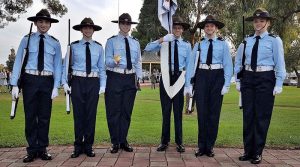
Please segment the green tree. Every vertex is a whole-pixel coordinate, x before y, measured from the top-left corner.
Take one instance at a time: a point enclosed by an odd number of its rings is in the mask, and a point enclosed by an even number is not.
[[[8,60],[6,61],[6,65],[9,71],[12,71],[13,69],[13,67],[16,55],[15,53],[15,49],[12,48],[11,50],[10,48],[11,52],[8,57]]]
[[[9,22],[13,22],[17,21],[17,20],[21,14],[26,13],[27,9],[33,4],[33,0],[1,0],[0,3],[0,28],[4,28]],[[66,6],[62,4],[61,4],[59,0],[41,0],[41,1],[51,13],[60,17],[64,15],[68,10]]]

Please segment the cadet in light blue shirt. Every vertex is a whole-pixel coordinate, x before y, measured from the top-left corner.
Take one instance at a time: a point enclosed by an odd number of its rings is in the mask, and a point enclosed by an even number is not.
[[[94,157],[95,153],[92,148],[94,142],[96,118],[99,95],[105,92],[106,82],[106,77],[104,61],[104,53],[102,45],[96,41],[92,39],[94,32],[103,29],[99,26],[94,24],[91,18],[84,18],[80,24],[73,26],[73,29],[82,33],[82,39],[74,42],[71,45],[71,54],[69,58],[69,64],[70,68],[66,67],[66,61],[64,62],[63,79],[63,86],[66,93],[71,93],[73,107],[75,136],[74,146],[74,150],[70,158],[77,158],[80,154],[85,153],[89,157]],[[67,83],[66,72],[66,68],[69,68],[70,72],[72,76],[69,82],[70,86]]]
[[[11,83],[13,86],[12,92],[13,100],[19,96],[19,89],[17,83],[20,75],[22,85],[21,86],[23,95],[25,118],[25,133],[28,144],[27,151],[27,155],[22,161],[26,163],[31,162],[36,158],[39,157],[43,160],[51,160],[52,158],[50,154],[48,154],[46,148],[49,144],[48,135],[52,104],[52,100],[58,95],[58,87],[60,86],[61,76],[61,47],[59,41],[47,33],[53,23],[57,23],[59,21],[53,18],[52,19],[47,9],[42,9],[34,16],[27,19],[33,21],[35,26],[37,27],[37,32],[25,36],[22,40],[18,49],[14,65],[11,79]],[[24,50],[27,46],[29,53],[23,58]],[[23,74],[22,66],[26,67]],[[24,59],[23,65],[22,64],[22,59]]]
[[[111,21],[118,24],[120,30],[119,34],[108,39],[105,48],[105,54],[106,58],[105,60],[107,71],[107,84],[105,97],[107,121],[112,145],[110,152],[113,153],[117,153],[121,149],[127,152],[132,152],[133,148],[129,144],[127,140],[128,131],[130,126],[132,112],[137,90],[140,90],[139,81],[142,77],[142,65],[141,60],[140,45],[137,39],[136,39],[128,35],[132,24],[136,24],[138,23],[131,20],[131,16],[127,13],[123,13],[118,20]]]
[[[224,27],[224,23],[216,20],[212,15],[208,15],[205,20],[197,24],[200,29],[204,29],[205,36],[200,42],[195,44],[192,55],[192,59],[189,64],[187,73],[188,77],[186,85],[188,85],[188,89],[187,93],[192,94],[190,80],[194,85],[194,97],[196,102],[198,122],[198,149],[195,154],[196,157],[206,155],[209,157],[215,156],[213,150],[217,136],[219,123],[219,119],[223,100],[223,95],[229,92],[230,82],[233,71],[233,66],[228,44],[222,37],[215,37],[218,30]]]
[[[243,111],[243,131],[244,155],[239,157],[239,161],[251,161],[252,164],[259,164],[262,160],[262,154],[266,141],[267,133],[270,123],[275,97],[275,95],[280,94],[282,90],[283,81],[286,75],[283,46],[282,41],[278,36],[269,33],[267,30],[273,17],[264,9],[257,9],[252,16],[245,19],[247,21],[252,21],[255,33],[245,38],[245,41],[238,49],[237,55],[235,59],[235,67],[234,72],[236,76],[236,88],[240,93],[241,91]],[[243,63],[243,55],[245,59]]]
[[[186,70],[189,63],[191,52],[191,44],[187,41],[182,39],[182,35],[183,31],[188,30],[190,26],[188,23],[184,23],[182,18],[175,16],[173,19],[173,25],[172,29],[174,34],[168,34],[158,40],[150,43],[146,46],[145,51],[158,52],[161,47],[161,43],[165,42],[169,42],[171,45],[171,62],[169,62],[169,70],[170,84],[173,85],[177,81],[180,76],[182,72]],[[184,102],[184,92],[187,90],[183,87],[179,88],[180,89],[176,95],[172,98],[169,97],[164,86],[163,81],[166,78],[161,78],[159,86],[160,86],[160,96],[161,104],[163,119],[162,127],[161,142],[156,151],[164,151],[168,148],[170,140],[170,122],[172,107],[173,107],[174,118],[175,128],[175,141],[177,145],[176,149],[178,153],[179,152],[184,152],[185,150],[182,139],[182,114]],[[166,55],[160,55],[163,56],[168,56]]]

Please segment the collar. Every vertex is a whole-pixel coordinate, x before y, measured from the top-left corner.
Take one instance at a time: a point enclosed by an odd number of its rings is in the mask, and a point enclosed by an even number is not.
[[[86,41],[86,40],[82,38],[80,41],[81,44],[84,45],[85,45],[86,42],[89,42],[91,45],[93,42],[93,40],[91,39],[88,41]]]
[[[261,39],[268,35],[269,34],[268,31],[266,31],[259,35],[261,37]],[[253,39],[255,39],[257,35],[255,34],[253,37]]]
[[[118,36],[118,37],[124,39],[125,38],[129,38],[129,35],[126,36],[122,35],[119,31]]]
[[[206,42],[209,42],[209,38],[207,38],[206,36],[204,37]],[[217,39],[216,35],[215,37],[211,38],[213,41],[216,41]]]
[[[44,33],[43,36],[44,34],[45,38],[48,38],[49,37],[48,33]],[[41,34],[38,30],[35,34],[37,35],[38,38],[40,34],[41,36]]]

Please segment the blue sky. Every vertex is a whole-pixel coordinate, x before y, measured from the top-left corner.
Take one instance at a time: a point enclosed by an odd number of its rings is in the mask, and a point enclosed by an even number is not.
[[[93,39],[99,42],[104,46],[108,38],[118,33],[118,25],[114,23],[111,23],[111,20],[117,20],[118,16],[118,0],[61,0],[62,3],[66,5],[68,9],[68,13],[61,18],[55,16],[51,16],[58,19],[60,23],[52,24],[50,31],[49,29],[49,34],[54,36],[60,41],[62,48],[62,54],[64,58],[64,54],[65,56],[68,37],[67,38],[68,19],[71,19],[71,27],[76,24],[80,24],[81,20],[85,17],[90,17],[93,19],[94,23],[101,26],[102,30],[94,33]],[[11,23],[3,29],[0,29],[0,64],[6,65],[5,63],[10,53],[10,49],[13,48],[17,50],[20,41],[25,34],[29,32],[30,24],[31,22],[27,20],[28,17],[33,16],[42,8],[44,8],[43,4],[38,0],[34,0],[34,4],[27,10],[28,12],[20,16],[17,22],[13,22]],[[119,0],[119,14],[125,13],[125,12],[130,14],[133,21],[138,21],[139,14],[144,0]],[[71,42],[82,38],[81,32],[71,29]],[[36,31],[35,26],[32,31]]]

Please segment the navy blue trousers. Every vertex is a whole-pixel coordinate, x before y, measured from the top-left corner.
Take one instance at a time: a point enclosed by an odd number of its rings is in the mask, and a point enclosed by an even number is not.
[[[75,136],[75,140],[74,144],[75,148],[75,151],[88,151],[92,150],[92,146],[94,142],[96,117],[99,95],[100,85],[99,78],[95,77],[83,77],[73,76],[71,83],[71,97],[73,108],[74,126]]]
[[[127,143],[127,138],[129,127],[130,127],[131,117],[137,90],[136,85],[135,74],[123,74],[107,71],[107,81],[105,95],[106,112],[107,120],[111,141],[112,144],[116,144]]]
[[[194,98],[195,96],[197,110],[198,126],[198,148],[203,152],[212,150],[214,146],[217,137],[221,107],[222,107],[223,95],[221,95],[221,91],[225,81],[224,77],[224,73],[223,69],[211,70],[207,70],[199,69],[196,74],[195,89],[195,93]]]
[[[163,84],[162,78],[161,77],[159,86],[160,88],[160,97],[162,113],[162,126],[161,143],[164,144],[168,144],[170,141],[170,123],[172,107],[173,107],[174,120],[175,128],[175,141],[177,145],[181,145],[182,143],[182,114],[184,103],[183,86],[180,90],[172,99],[168,96]],[[177,74],[175,74],[170,76],[171,85],[172,85],[176,82],[179,77],[181,73]]]
[[[38,152],[42,152],[46,151],[46,148],[49,144],[49,138],[48,138],[50,119],[51,115],[52,101],[51,96],[54,83],[53,76],[38,76],[27,74],[25,73],[22,79],[23,87],[23,97],[25,117],[25,133],[26,139],[28,143],[27,152],[29,154],[35,154]]]
[[[245,71],[243,78],[241,81],[242,105],[243,105],[243,130],[244,150],[246,154],[255,156],[256,155],[261,155],[265,145],[267,133],[269,126],[271,118],[274,102],[273,90],[276,82],[275,75],[274,71],[262,72],[253,72]]]

